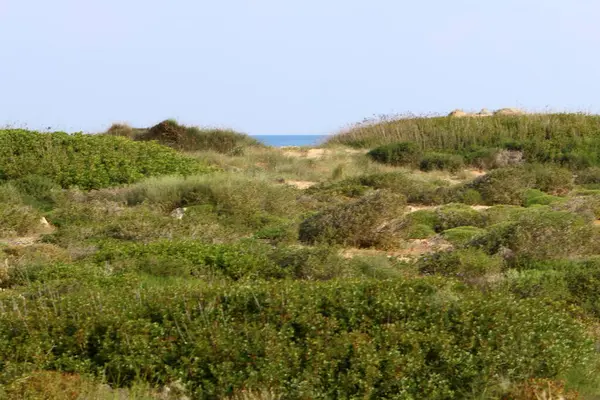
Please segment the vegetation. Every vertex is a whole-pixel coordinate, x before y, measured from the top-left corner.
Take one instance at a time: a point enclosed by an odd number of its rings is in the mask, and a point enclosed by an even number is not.
[[[260,146],[259,142],[247,135],[227,129],[188,127],[179,124],[174,120],[165,120],[150,128],[133,128],[124,124],[114,124],[107,130],[106,134],[113,136],[124,136],[136,141],[147,141],[154,140],[161,144],[183,151],[200,151],[213,150],[222,153],[238,153],[243,152],[244,148],[248,146]]]
[[[169,174],[180,174],[187,175],[207,170],[195,160],[155,143],[136,143],[125,138],[99,135],[68,134],[60,132],[54,133],[42,133],[20,130],[0,130],[0,181],[26,180],[19,183],[30,187],[42,184],[47,186],[58,185],[64,188],[75,186],[85,190],[102,188],[132,183],[149,176]]]
[[[318,399],[341,398],[406,399],[593,399],[600,396],[600,193],[597,186],[597,117],[582,115],[535,115],[401,120],[359,127],[330,141],[368,147],[369,152],[330,145],[316,149],[275,149],[257,145],[245,137],[188,128],[169,120],[147,130],[115,125],[104,135],[91,135],[4,130],[0,132],[0,343],[0,399]]]
[[[329,139],[328,144],[345,145],[360,148],[373,148],[379,146],[391,146],[371,151],[377,154],[384,153],[398,143],[410,147],[415,151],[430,151],[462,155],[470,164],[491,167],[500,160],[494,156],[503,150],[518,151],[522,153],[524,159],[530,162],[557,163],[581,169],[600,165],[600,116],[583,114],[531,114],[529,115],[501,115],[480,118],[428,117],[385,118],[358,124]],[[383,157],[381,161],[390,162]]]

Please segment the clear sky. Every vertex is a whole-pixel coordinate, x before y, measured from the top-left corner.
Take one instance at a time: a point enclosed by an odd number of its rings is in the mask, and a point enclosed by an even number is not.
[[[189,124],[231,127],[252,134],[324,134],[377,113],[446,113],[455,108],[473,109],[517,106],[531,110],[573,110],[600,113],[600,0],[506,0],[502,1],[432,0],[87,0],[0,0],[0,125],[9,124],[37,129],[48,127],[70,131],[101,131],[117,120],[145,127],[170,117]]]

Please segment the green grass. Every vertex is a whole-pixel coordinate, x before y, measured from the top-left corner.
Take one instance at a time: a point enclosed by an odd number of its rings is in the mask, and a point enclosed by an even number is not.
[[[346,145],[359,148],[369,148],[401,142],[414,143],[420,150],[459,154],[471,161],[493,150],[509,149],[522,151],[527,161],[560,163],[579,168],[600,165],[600,116],[583,114],[532,114],[521,116],[497,116],[484,118],[420,117],[413,117],[375,121],[356,125],[330,138],[326,144],[333,145]]]

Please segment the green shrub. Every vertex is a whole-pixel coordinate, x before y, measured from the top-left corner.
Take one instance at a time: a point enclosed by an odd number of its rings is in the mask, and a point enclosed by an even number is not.
[[[50,178],[37,175],[29,175],[14,181],[14,185],[25,195],[24,198],[25,202],[36,207],[47,210],[51,209],[56,203],[57,195],[60,191],[60,186]]]
[[[575,182],[578,184],[586,185],[591,184],[600,184],[600,167],[594,167],[578,172]]]
[[[19,204],[23,203],[23,195],[15,185],[11,183],[0,184],[0,203],[13,204]]]
[[[330,279],[350,274],[345,262],[334,249],[325,247],[307,248],[287,246],[274,247],[257,241],[249,240],[231,244],[205,244],[188,240],[162,240],[148,243],[104,242],[93,258],[94,262],[100,265],[108,266],[116,273],[139,272],[155,276],[167,277],[198,278],[205,281],[225,278],[234,280],[281,279],[286,278],[320,280]]]
[[[486,231],[478,227],[468,226],[461,226],[459,227],[453,228],[443,231],[441,235],[443,239],[447,240],[449,242],[454,245],[463,245],[468,243],[475,237],[481,234]]]
[[[385,228],[386,223],[401,216],[405,205],[405,197],[381,190],[349,203],[331,207],[304,220],[300,225],[299,236],[300,241],[310,244],[317,243],[338,244],[346,246],[365,247],[384,246],[390,238]]]
[[[450,229],[462,226],[484,227],[486,223],[485,215],[469,206],[462,204],[449,204],[438,207],[435,211],[435,217],[434,228],[437,232],[441,232]]]
[[[14,205],[10,204],[0,203],[0,237],[24,236],[35,233],[39,230],[41,226],[40,221],[41,215],[32,208],[32,207],[19,204]]]
[[[505,168],[494,170],[474,180],[470,185],[471,188],[477,190],[481,195],[484,202],[488,204],[497,204],[520,205],[522,201],[522,194],[524,190],[535,186],[535,179],[522,168]]]
[[[566,211],[580,215],[587,220],[591,221],[596,219],[600,219],[600,193],[596,194],[571,197],[563,200],[563,201],[552,204],[552,208],[558,211]]]
[[[497,253],[503,248],[509,249],[514,255],[517,262],[524,262],[531,260],[540,260],[570,257],[587,254],[594,251],[594,243],[595,239],[592,227],[580,216],[567,212],[553,211],[543,206],[527,209],[516,216],[514,220],[493,225],[489,228],[487,233],[474,239],[471,245],[483,247],[491,254]]]
[[[524,191],[523,196],[523,207],[529,207],[537,205],[548,205],[559,202],[563,202],[566,200],[565,198],[549,195],[537,189],[529,189]]]
[[[78,134],[70,135],[60,132],[47,134],[21,130],[1,130],[0,135],[0,180],[15,180],[34,175],[52,180],[64,188],[75,186],[86,190],[133,183],[146,177],[169,174],[190,174],[209,170],[192,159],[179,154],[173,150],[155,143],[137,143],[123,137],[104,135],[88,135]]]
[[[394,143],[378,147],[366,154],[373,160],[380,163],[394,165],[394,166],[405,165],[413,165],[418,161],[421,152],[418,146],[412,142],[402,142],[398,143]]]
[[[149,179],[127,188],[124,192],[124,197],[129,205],[135,205],[144,203],[160,205],[170,211],[178,207],[187,207],[195,205],[205,205],[210,206],[212,212],[235,223],[244,224],[259,229],[271,224],[279,217],[293,217],[303,210],[296,201],[298,191],[288,185],[277,185],[265,179],[251,179],[241,176],[222,174],[211,174],[186,177],[165,177]]]
[[[436,192],[440,184],[419,180],[403,172],[381,172],[349,178],[332,184],[322,184],[314,186],[305,191],[308,195],[314,196],[324,201],[328,202],[339,197],[354,198],[360,197],[367,193],[370,189],[386,189],[392,192],[406,196],[408,203],[431,204],[441,202],[443,195]]]
[[[205,151],[210,150],[222,153],[234,155],[241,155],[244,147],[251,146],[259,146],[261,143],[245,134],[239,133],[229,129],[187,127],[179,124],[173,120],[165,120],[150,128],[143,130],[135,136],[134,140],[155,140],[159,143],[179,150],[188,151]]]
[[[484,214],[485,218],[489,225],[493,225],[507,222],[515,220],[518,216],[527,211],[523,207],[512,205],[495,205],[481,212]]]
[[[268,387],[285,398],[392,398],[397,397],[435,399],[462,398],[464,394],[481,394],[507,380],[518,382],[533,378],[555,378],[581,366],[589,366],[595,362],[594,348],[583,327],[562,311],[550,308],[534,300],[524,300],[456,288],[438,279],[341,281],[318,283],[290,282],[212,285],[165,282],[160,286],[124,279],[117,281],[112,277],[112,284],[78,285],[68,288],[49,285],[44,289],[53,297],[43,299],[34,288],[17,301],[0,295],[0,344],[13,350],[0,352],[0,383],[6,384],[16,366],[96,375],[116,387],[142,380],[161,387],[178,380],[192,398],[222,398],[234,392]]]
[[[483,201],[489,204],[501,204],[518,205],[522,204],[524,192],[528,189],[537,189],[547,193],[564,194],[573,188],[573,183],[572,173],[564,169],[548,165],[526,165],[522,166],[498,169],[491,171],[487,174],[476,179],[468,187],[476,190],[481,194]]]
[[[472,282],[487,275],[492,275],[500,273],[503,267],[503,259],[497,256],[491,256],[479,249],[468,248],[451,251],[443,251],[421,257],[417,263],[418,268],[421,273],[429,275],[436,274],[447,276],[457,277],[468,282]]]
[[[452,172],[456,172],[460,170],[464,167],[464,160],[462,156],[453,154],[429,152],[429,153],[424,153],[419,162],[419,167],[422,171],[443,170],[447,170]]]

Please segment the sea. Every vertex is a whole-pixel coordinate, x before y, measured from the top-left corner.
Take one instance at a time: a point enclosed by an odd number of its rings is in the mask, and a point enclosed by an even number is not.
[[[298,146],[317,146],[323,143],[329,135],[252,135],[252,137],[258,140],[266,145],[275,147]]]

